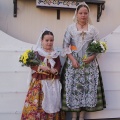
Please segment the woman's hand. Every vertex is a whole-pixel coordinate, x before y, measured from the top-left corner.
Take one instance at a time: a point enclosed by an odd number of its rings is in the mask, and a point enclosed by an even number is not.
[[[69,54],[67,55],[70,60],[71,60],[73,68],[74,67],[75,68],[79,68],[80,67],[78,61],[74,58],[72,54]]]
[[[90,56],[85,59],[83,59],[83,62],[87,64],[88,64],[94,60],[96,56],[97,55],[92,55]]]
[[[75,68],[79,68],[79,64],[77,60],[75,59],[71,60],[72,62],[72,66]]]

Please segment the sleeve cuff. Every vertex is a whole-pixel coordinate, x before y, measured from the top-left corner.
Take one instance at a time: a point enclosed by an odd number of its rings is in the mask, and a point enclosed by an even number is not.
[[[65,55],[68,54],[72,53],[71,49],[69,48],[63,48],[62,53],[61,51],[61,56],[63,57],[67,56]]]

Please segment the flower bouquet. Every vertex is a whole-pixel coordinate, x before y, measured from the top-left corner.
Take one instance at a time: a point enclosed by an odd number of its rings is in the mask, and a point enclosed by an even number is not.
[[[83,57],[82,60],[88,59],[87,58],[87,56],[89,56],[93,54],[103,53],[107,50],[107,46],[106,42],[93,40],[94,41],[90,42],[87,48],[86,53]],[[89,65],[84,63],[84,61],[81,66],[82,70],[84,67],[88,67]]]
[[[27,50],[20,56],[19,61],[20,62],[22,63],[22,66],[27,66],[28,67],[38,65],[42,62],[38,59],[36,52],[35,54],[33,50]]]
[[[91,54],[98,53],[103,53],[107,50],[107,46],[106,42],[101,41],[97,41],[93,40],[93,41],[89,43],[88,47],[86,52],[89,54],[90,52]]]

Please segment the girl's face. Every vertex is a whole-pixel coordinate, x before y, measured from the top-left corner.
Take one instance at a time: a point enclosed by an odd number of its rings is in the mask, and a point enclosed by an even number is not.
[[[87,8],[83,6],[83,7],[80,8],[77,12],[77,18],[78,22],[87,22],[88,20],[89,13]]]
[[[53,46],[54,38],[52,35],[45,35],[42,40],[41,43],[42,41],[42,45],[43,49],[48,50],[52,50]]]

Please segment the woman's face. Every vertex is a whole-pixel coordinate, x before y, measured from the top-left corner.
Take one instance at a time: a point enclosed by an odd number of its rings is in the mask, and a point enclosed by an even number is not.
[[[83,7],[80,8],[77,12],[77,18],[78,22],[87,22],[88,20],[89,13],[87,8],[83,6]]]
[[[43,49],[48,50],[52,50],[53,46],[54,38],[52,35],[45,35],[42,40],[41,42],[42,44]]]

